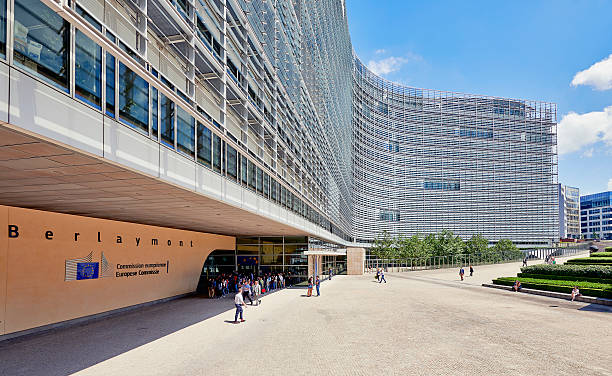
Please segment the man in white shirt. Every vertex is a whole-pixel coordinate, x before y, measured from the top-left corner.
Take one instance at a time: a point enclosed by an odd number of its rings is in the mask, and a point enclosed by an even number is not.
[[[239,323],[238,318],[239,314],[240,316],[240,322],[244,322],[243,315],[243,306],[247,307],[242,296],[242,292],[240,291],[239,290],[236,294],[234,299],[236,308],[235,317],[234,323]]]
[[[254,300],[257,304],[258,305],[260,304],[260,300],[259,296],[261,295],[261,286],[260,286],[258,281],[255,281],[255,283],[253,287],[253,298]]]

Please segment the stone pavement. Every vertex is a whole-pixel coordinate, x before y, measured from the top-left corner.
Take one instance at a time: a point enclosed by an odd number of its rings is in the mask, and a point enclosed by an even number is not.
[[[0,375],[61,375],[74,373],[82,375],[346,375],[406,374],[425,375],[558,375],[563,374],[612,375],[612,308],[479,287],[486,279],[518,271],[519,263],[477,267],[475,276],[459,282],[456,269],[387,274],[388,284],[378,284],[372,276],[338,276],[322,285],[322,297],[307,298],[303,289],[284,290],[266,297],[260,307],[248,307],[245,311],[247,322],[237,325],[226,322],[233,319],[232,301],[190,298],[162,304],[73,328],[67,328],[46,334],[0,343]]]

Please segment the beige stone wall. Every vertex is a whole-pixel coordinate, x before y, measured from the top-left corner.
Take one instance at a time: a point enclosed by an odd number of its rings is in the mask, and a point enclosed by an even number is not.
[[[0,206],[0,335],[24,330],[191,292],[196,289],[205,258],[215,249],[235,249],[235,238],[224,236],[63,214],[19,208]],[[85,266],[97,271],[97,276],[86,272]]]
[[[347,275],[364,275],[365,248],[347,248]]]

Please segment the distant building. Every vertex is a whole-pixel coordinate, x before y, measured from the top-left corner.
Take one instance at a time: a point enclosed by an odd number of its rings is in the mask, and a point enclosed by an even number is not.
[[[579,239],[581,234],[580,230],[581,224],[579,216],[580,204],[580,196],[578,188],[566,186],[562,184],[558,184],[559,200],[559,235],[561,239]]]
[[[580,197],[580,211],[581,233],[585,238],[590,239],[598,238],[612,240],[612,192],[608,191]]]

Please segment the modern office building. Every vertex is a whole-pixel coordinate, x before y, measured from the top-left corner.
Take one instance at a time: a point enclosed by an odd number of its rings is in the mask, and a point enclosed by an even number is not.
[[[581,235],[587,239],[604,239],[608,240],[612,239],[612,191],[608,191],[582,196],[580,198],[580,211]]]
[[[480,233],[492,242],[507,238],[524,247],[548,245],[558,239],[556,121],[556,104],[499,98],[405,87],[376,76],[355,57],[354,74],[354,203],[353,234],[358,242],[368,242],[384,229],[392,233],[412,234],[417,233],[426,234],[447,229],[464,238]]]
[[[363,248],[383,230],[407,234],[424,233],[447,228],[464,237],[479,233],[493,241],[508,237],[523,246],[549,243],[558,238],[556,142],[556,109],[555,104],[417,89],[394,84],[371,73],[353,54],[344,1],[187,0],[0,0],[0,206],[0,303],[0,336],[194,291],[202,270],[234,269],[290,272],[299,279],[329,266],[359,274],[363,267]]]
[[[581,224],[579,212],[580,212],[580,196],[578,188],[566,186],[562,184],[558,184],[559,202],[559,235],[561,239],[580,239],[581,231],[580,232]]]

